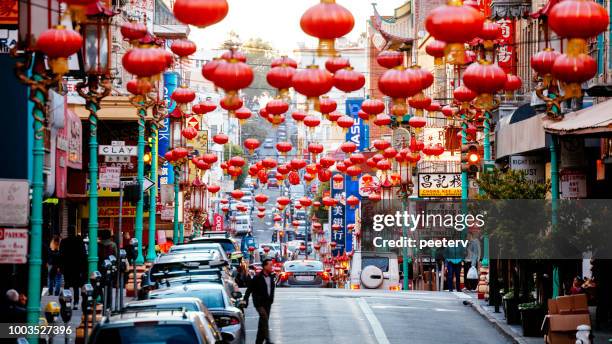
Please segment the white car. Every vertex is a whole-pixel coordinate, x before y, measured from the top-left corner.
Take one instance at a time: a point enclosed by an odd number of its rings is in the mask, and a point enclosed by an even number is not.
[[[241,198],[241,200],[239,201],[248,206],[249,210],[252,210],[254,207],[254,201],[252,197],[250,196],[245,196]]]
[[[242,235],[247,233],[251,231],[252,228],[250,216],[246,215],[242,215],[240,216],[236,216],[234,220],[232,221],[234,226],[235,233],[238,234]]]
[[[390,252],[369,252],[355,251],[352,258],[350,276],[350,289],[377,289],[399,291],[401,288],[397,255]]]
[[[264,249],[265,247],[269,247],[270,249],[267,255],[271,257],[275,257],[278,252],[280,255],[280,244],[276,243],[264,243],[259,245],[258,251],[260,255],[266,255]]]

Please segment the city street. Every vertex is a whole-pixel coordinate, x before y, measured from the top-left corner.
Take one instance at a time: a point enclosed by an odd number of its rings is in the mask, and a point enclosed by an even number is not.
[[[272,341],[276,343],[293,343],[384,344],[388,343],[441,344],[471,344],[512,343],[489,324],[469,306],[462,305],[463,298],[453,293],[443,292],[402,292],[392,293],[381,291],[350,291],[333,289],[277,288],[275,301],[271,313],[270,326]],[[247,343],[252,343],[256,335],[258,316],[251,304],[246,311],[247,331]]]

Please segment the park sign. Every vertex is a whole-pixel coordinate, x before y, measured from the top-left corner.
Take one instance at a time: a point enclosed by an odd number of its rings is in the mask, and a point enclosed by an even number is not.
[[[418,197],[431,197],[435,198],[442,197],[461,197],[461,173],[419,173],[418,178]]]

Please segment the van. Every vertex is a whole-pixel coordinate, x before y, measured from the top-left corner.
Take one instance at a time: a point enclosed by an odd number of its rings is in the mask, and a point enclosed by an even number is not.
[[[251,229],[251,221],[249,216],[247,215],[244,215],[240,216],[236,216],[234,224],[235,224],[235,234],[240,235],[242,235],[247,233],[252,230]]]
[[[350,276],[350,289],[354,290],[359,289],[377,289],[399,291],[401,288],[399,273],[399,268],[397,254],[390,252],[377,252],[355,251],[352,258]]]

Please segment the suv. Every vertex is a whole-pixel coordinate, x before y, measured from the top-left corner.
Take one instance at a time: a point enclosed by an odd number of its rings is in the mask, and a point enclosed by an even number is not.
[[[93,330],[88,342],[90,344],[101,344],[112,343],[116,344],[165,343],[191,343],[206,344],[231,343],[236,339],[230,332],[223,332],[220,339],[201,312],[190,312],[182,310],[145,310],[143,311],[121,313],[104,318]]]
[[[397,291],[401,289],[398,260],[396,254],[391,252],[369,252],[355,251],[351,261],[350,284],[350,289],[375,289],[392,290]]]
[[[235,226],[234,228],[236,236],[237,235],[243,235],[251,231],[252,227],[251,226],[251,221],[250,216],[246,215],[235,216],[235,220],[231,220]]]

